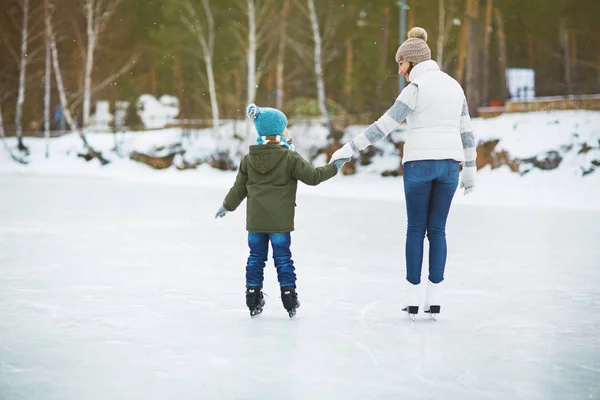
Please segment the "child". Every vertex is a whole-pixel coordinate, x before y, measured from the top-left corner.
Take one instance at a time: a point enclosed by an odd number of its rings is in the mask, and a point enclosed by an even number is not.
[[[248,241],[250,252],[246,268],[246,303],[252,317],[261,314],[265,303],[262,291],[265,264],[268,254],[268,246],[270,241],[273,251],[273,257],[281,290],[281,296],[284,307],[292,318],[300,305],[296,291],[296,274],[290,250],[291,238],[290,232],[294,230],[295,201],[298,181],[314,186],[335,176],[338,170],[348,159],[338,160],[334,163],[315,168],[294,151],[292,139],[288,137],[287,118],[281,111],[273,108],[260,108],[254,104],[250,104],[247,109],[247,116],[254,121],[254,125],[258,134],[257,145],[250,146],[249,152],[241,161],[235,183],[228,193],[215,218],[224,217],[227,212],[234,211],[247,196],[247,221]]]

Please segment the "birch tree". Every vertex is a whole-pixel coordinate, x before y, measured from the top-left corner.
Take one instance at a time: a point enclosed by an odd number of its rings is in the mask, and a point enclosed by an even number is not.
[[[45,63],[44,86],[44,127],[45,149],[45,157],[49,159],[49,150],[50,128],[51,86],[51,59],[52,57],[51,52],[50,39],[48,34],[45,35]]]
[[[52,26],[52,19],[50,11],[51,7],[51,0],[44,0],[44,5],[46,34],[50,44],[52,63],[58,92],[63,114],[67,123],[69,126],[71,131],[78,133],[84,145],[84,148],[88,151],[88,155],[92,158],[98,158],[103,165],[107,164],[109,161],[103,158],[101,154],[95,151],[89,144],[85,135],[85,131],[78,129],[74,120],[68,107],[67,98],[59,64],[59,60],[55,37]]]
[[[281,21],[279,33],[279,42],[276,75],[276,85],[277,89],[276,106],[279,110],[283,108],[284,91],[284,81],[285,51],[287,39],[287,31],[286,33],[287,26],[286,21],[290,6],[290,0],[284,0],[283,7],[281,13]]]
[[[483,66],[483,75],[482,98],[485,106],[489,106],[489,89],[490,55],[490,47],[492,27],[493,0],[486,0],[485,25],[484,41]]]
[[[468,104],[470,109],[470,115],[477,115],[477,110],[480,104],[479,87],[480,83],[479,76],[480,69],[479,68],[479,35],[477,35],[478,4],[477,0],[470,0],[469,7],[467,15],[468,33],[467,61],[466,78],[467,91],[466,95]]]
[[[4,92],[3,87],[0,87],[0,140],[2,140],[3,145],[5,149],[9,154],[14,161],[25,165],[28,164],[28,161],[16,155],[11,149],[6,142],[6,138],[5,136],[3,119],[2,106],[2,102],[8,97],[6,92]]]
[[[272,21],[275,16],[272,12],[273,0],[246,0],[245,7],[245,12],[247,17],[248,23],[245,42],[241,37],[240,41],[246,48],[247,74],[247,104],[255,102],[257,89],[267,64],[279,41],[273,40],[278,32],[273,26]]]
[[[443,69],[443,55],[445,35],[445,0],[439,0],[439,9],[438,28],[437,51],[437,64]]]
[[[16,124],[16,134],[18,141],[18,149],[26,154],[29,154],[29,149],[24,145],[22,136],[23,136],[22,114],[23,104],[25,100],[25,87],[26,71],[28,60],[28,56],[27,52],[28,44],[29,0],[22,0],[22,13],[21,40],[21,50],[19,66],[19,86],[16,105],[15,126]]]
[[[204,61],[208,83],[213,123],[214,134],[218,136],[217,129],[219,125],[219,112],[216,89],[213,67],[214,57],[215,27],[213,14],[208,0],[202,0],[202,5],[204,16],[203,20],[200,19],[192,0],[188,0],[183,4],[189,15],[181,15],[182,21],[192,35],[198,40]]]
[[[92,89],[91,77],[94,64],[94,55],[100,35],[104,32],[108,22],[122,0],[115,0],[107,2],[103,0],[85,0],[84,7],[86,16],[87,36],[86,58],[84,74],[83,109],[83,130],[86,131],[88,127],[90,114]]]
[[[327,109],[326,100],[325,86],[323,77],[322,58],[321,52],[322,48],[321,37],[316,10],[314,4],[314,0],[308,0],[308,5],[314,41],[314,59],[315,73],[317,84],[317,92],[319,104],[325,123],[331,135],[332,133],[332,127],[330,117]]]
[[[254,103],[256,94],[257,79],[256,76],[256,58],[257,48],[256,25],[256,13],[255,0],[247,0],[248,31],[248,43],[247,66],[247,104]]]

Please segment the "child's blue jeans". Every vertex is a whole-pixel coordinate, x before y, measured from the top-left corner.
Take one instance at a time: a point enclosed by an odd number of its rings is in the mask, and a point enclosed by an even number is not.
[[[296,282],[296,277],[294,265],[290,249],[291,241],[291,237],[290,233],[264,233],[248,232],[248,243],[250,250],[250,255],[248,258],[246,270],[246,286],[263,286],[265,264],[268,257],[268,246],[270,241],[273,249],[273,258],[277,273],[280,286],[295,286]]]

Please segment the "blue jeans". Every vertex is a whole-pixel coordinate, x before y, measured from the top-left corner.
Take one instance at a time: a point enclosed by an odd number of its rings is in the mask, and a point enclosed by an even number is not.
[[[445,230],[447,218],[453,197],[457,189],[459,177],[459,162],[452,160],[423,160],[419,161],[407,162],[404,166],[404,185],[408,222],[406,242],[406,279],[413,284],[420,284],[423,256],[424,239],[426,232],[429,242],[429,280],[434,283],[443,282],[447,253],[447,248]]]
[[[247,262],[246,273],[246,285],[251,286],[262,286],[264,278],[264,270],[268,255],[268,246],[270,241],[272,246],[274,263],[277,271],[278,279],[280,286],[295,286],[296,282],[296,277],[294,265],[290,249],[291,241],[291,237],[290,233],[262,233],[248,232],[248,242],[250,249],[250,255]]]

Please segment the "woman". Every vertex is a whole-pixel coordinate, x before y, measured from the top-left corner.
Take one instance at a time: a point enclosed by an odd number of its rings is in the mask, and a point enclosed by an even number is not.
[[[406,265],[407,295],[404,311],[412,318],[418,313],[424,238],[426,233],[430,244],[429,257],[429,277],[424,311],[433,315],[440,313],[440,285],[443,280],[447,253],[445,233],[446,222],[452,200],[459,183],[459,164],[463,163],[462,177],[460,185],[466,195],[475,189],[476,155],[475,141],[464,93],[459,83],[441,70],[435,61],[431,60],[431,51],[426,42],[427,34],[423,28],[412,28],[408,34],[408,38],[399,48],[396,54],[399,75],[404,76],[409,84],[400,94],[391,108],[377,121],[333,154],[331,162],[350,157],[391,133],[405,118],[409,126],[403,155],[405,196],[408,221],[406,244]]]

